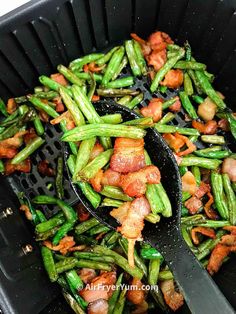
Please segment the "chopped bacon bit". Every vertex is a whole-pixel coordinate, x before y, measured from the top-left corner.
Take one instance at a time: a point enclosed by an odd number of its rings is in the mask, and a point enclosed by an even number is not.
[[[153,70],[149,70],[148,73],[149,76],[152,82],[153,78],[154,80],[155,74],[156,72]]]
[[[110,215],[114,218],[121,224],[123,223],[126,218],[131,205],[131,202],[124,202],[120,207],[116,208],[113,209],[110,213]]]
[[[150,45],[153,50],[159,50],[159,51],[165,48],[166,48],[167,44],[172,44],[174,43],[168,34],[164,32],[163,32],[158,31],[153,33],[149,36],[148,41]]]
[[[82,281],[86,284],[90,282],[91,282],[92,279],[96,277],[96,271],[93,269],[86,268],[82,268],[79,272],[79,275]]]
[[[52,74],[50,77],[51,79],[60,84],[63,86],[67,86],[68,84],[67,80],[65,78],[62,74],[58,73],[54,73],[56,74]]]
[[[28,131],[18,131],[13,137],[0,141],[0,149],[3,148],[18,148],[22,145],[23,141],[22,138],[26,133],[27,135]],[[4,158],[5,157],[0,157],[0,158]]]
[[[226,226],[224,227],[223,228],[223,229],[229,231],[232,235],[236,235],[236,226]]]
[[[154,67],[155,71],[157,71],[161,68],[162,68],[165,63],[167,59],[166,49],[159,51],[152,51],[152,53],[146,57],[148,64],[149,65]]]
[[[197,190],[195,194],[196,197],[200,199],[201,198],[206,194],[211,191],[211,187],[210,184],[204,183],[206,182],[201,182],[200,185]]]
[[[18,152],[16,148],[12,147],[1,146],[1,141],[0,143],[0,159],[3,158],[12,159],[17,153]]]
[[[169,108],[170,111],[175,112],[179,112],[181,109],[181,102],[178,96],[174,97],[176,98],[176,100]]]
[[[197,149],[197,147],[190,141],[188,137],[182,135],[176,132],[175,135],[176,138],[184,140],[185,143],[187,147],[187,149],[183,151],[177,153],[178,156],[182,156],[187,155],[191,153]]]
[[[7,160],[5,164],[5,175],[9,175],[15,172],[16,171],[27,173],[30,172],[31,168],[31,163],[30,158],[28,158],[26,159],[20,163],[15,165],[11,164],[11,159]]]
[[[163,81],[160,84],[169,88],[171,88],[175,89],[180,87],[183,83],[183,71],[178,69],[172,70],[174,69],[170,70],[169,70],[165,76]]]
[[[217,220],[219,217],[212,207],[211,206],[214,202],[214,200],[213,195],[209,192],[208,191],[207,195],[209,199],[207,203],[204,206],[204,210],[206,214],[207,217],[213,220]]]
[[[97,66],[95,62],[91,62],[91,63],[85,65],[84,68],[85,70],[83,71],[88,72],[92,72],[96,73],[101,71],[106,65],[103,65],[99,67],[100,66]]]
[[[90,154],[90,156],[89,161],[93,160],[95,158],[101,153],[105,150],[104,149],[102,145],[98,142],[96,142]]]
[[[106,233],[107,232],[102,232],[98,234],[95,239],[98,241],[99,240],[103,238],[103,237]]]
[[[146,190],[146,183],[155,184],[161,183],[160,182],[160,172],[159,170],[156,166],[152,165],[148,165],[150,166],[146,166],[140,170],[132,173],[128,173],[127,175],[123,175],[121,176],[120,185],[125,193],[131,197],[139,197],[145,194]]]
[[[82,203],[79,203],[75,205],[75,210],[76,210],[79,221],[82,222],[88,220],[89,216],[90,218],[90,213],[88,212],[86,208]]]
[[[226,234],[228,235],[223,235],[221,238],[220,244],[222,244],[228,246],[232,246],[236,245],[236,235],[230,234]]]
[[[146,41],[140,38],[137,34],[133,33],[130,33],[131,37],[141,45],[141,47],[144,57],[146,57],[150,54],[152,50],[149,43]]]
[[[218,127],[224,131],[230,131],[230,128],[229,123],[226,119],[222,119],[218,121]]]
[[[148,215],[150,212],[150,206],[146,198],[145,197],[142,197],[135,199],[131,204],[127,212],[127,215],[122,224],[122,226],[118,227],[117,230],[121,232],[123,236],[124,236],[129,239],[135,239],[135,240],[141,236],[141,232],[144,226],[144,217]]]
[[[120,186],[120,182],[121,174],[118,172],[114,171],[110,168],[106,170],[105,171],[103,174],[102,181],[102,185],[108,185],[115,186],[119,187]]]
[[[196,129],[201,133],[209,135],[215,134],[217,130],[217,122],[214,120],[207,121],[205,124],[197,121],[195,120],[192,121],[192,126]]]
[[[236,160],[232,158],[228,157],[230,158],[225,158],[223,162],[222,168],[222,172],[224,173],[227,173],[231,181],[235,182],[236,180]]]
[[[68,249],[69,252],[80,251],[84,250],[86,247],[86,245],[82,244],[83,245],[74,246]]]
[[[139,170],[145,166],[144,149],[144,140],[142,139],[119,138],[118,138],[116,138],[114,146],[114,152],[111,158],[110,163],[110,168],[115,171],[124,173],[133,172]]]
[[[145,117],[151,117],[153,118],[153,122],[155,122],[159,121],[162,117],[162,106],[163,100],[160,98],[154,98],[152,99],[151,99],[148,105],[148,106],[143,107],[140,109],[140,113]]]
[[[223,262],[224,258],[228,256],[231,250],[230,247],[221,244],[217,244],[213,250],[210,257],[207,267],[208,272],[212,275],[217,272],[220,268]]]
[[[130,34],[131,38],[132,38],[136,41],[140,43],[141,44],[146,44],[146,41],[141,38],[135,33],[132,33]]]
[[[99,299],[95,301],[90,303],[88,306],[87,311],[88,314],[108,314],[109,305],[108,304],[107,300],[101,299]]]
[[[38,172],[43,175],[46,176],[51,177],[55,176],[55,170],[49,166],[49,162],[47,160],[43,160],[39,162],[37,168],[38,168]]]
[[[145,300],[141,303],[136,305],[135,310],[132,311],[131,314],[144,314],[148,313],[149,304],[148,306],[148,304]]]
[[[60,113],[65,111],[65,108],[63,103],[62,102],[61,97],[57,97],[53,99],[53,102],[56,106],[55,111],[56,109],[56,112]]]
[[[188,171],[182,176],[182,190],[191,194],[192,195],[194,195],[196,193],[197,189],[197,185],[196,180],[192,172]]]
[[[101,183],[103,175],[103,171],[104,170],[100,169],[93,178],[90,179],[90,182],[93,188],[96,192],[101,192],[102,188],[102,184]]]
[[[63,120],[67,121],[66,122],[66,126],[67,130],[70,130],[74,128],[75,126],[74,120],[73,119],[69,111],[66,111],[59,116],[51,120],[50,123],[53,125],[60,123]]]
[[[115,284],[116,280],[116,273],[114,272],[103,272],[102,274],[92,279],[91,283],[90,284],[90,289],[85,288],[79,291],[80,296],[87,302],[93,302],[100,299],[107,300],[108,300],[111,295],[113,291],[112,292],[111,286]]]
[[[164,296],[164,299],[168,306],[174,311],[178,310],[183,304],[184,303],[184,299],[182,294],[176,291],[175,290],[174,283],[173,279],[169,280],[166,280],[161,282],[160,285],[161,290]]]
[[[19,209],[24,212],[26,217],[28,220],[32,220],[32,215],[28,206],[24,204],[22,204]]]
[[[133,288],[129,290],[128,291],[126,295],[127,299],[131,302],[136,305],[143,303],[145,299],[145,292],[142,288],[143,283],[142,283],[140,279],[136,278],[133,278],[131,282],[131,285]]]
[[[66,255],[68,252],[73,251],[82,250],[86,248],[86,245],[74,246],[75,244],[74,238],[70,236],[64,236],[66,237],[62,238],[57,246],[54,246],[51,241],[47,240],[42,243],[51,250],[56,251],[61,251],[59,252],[63,255]]]
[[[179,152],[182,146],[183,147],[185,145],[185,141],[181,138],[176,138],[173,134],[169,133],[165,133],[164,135],[163,133],[163,137],[171,149],[172,148],[175,152]]]
[[[83,67],[83,71],[87,73],[89,72],[89,69],[88,64],[85,64]]]
[[[15,102],[14,98],[10,98],[9,100],[8,98],[7,107],[7,113],[11,115],[12,114],[16,111],[17,107],[17,103]]]
[[[25,145],[27,145],[31,143],[37,136],[37,135],[34,128],[30,128],[26,133],[25,131],[24,137],[24,141]]]
[[[197,198],[198,197],[192,196],[191,198],[186,201],[184,205],[188,209],[189,213],[193,215],[197,213],[198,211],[202,206],[202,201]]]
[[[38,109],[39,113],[40,120],[46,123],[49,122],[49,115],[44,111],[40,109]]]
[[[100,96],[98,95],[93,95],[91,100],[93,101],[91,102],[95,102],[100,100]]]
[[[195,227],[193,228],[192,228],[191,232],[191,236],[194,244],[197,245],[200,243],[199,239],[197,235],[197,233],[201,233],[201,234],[209,237],[210,238],[214,239],[215,237],[215,233],[214,229],[205,227]]]

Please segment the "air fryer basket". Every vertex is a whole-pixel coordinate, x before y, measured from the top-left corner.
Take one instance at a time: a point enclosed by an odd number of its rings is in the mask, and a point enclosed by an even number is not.
[[[234,35],[236,27],[236,0],[96,0],[34,0],[0,19],[0,96],[6,99],[13,96],[19,96],[31,91],[34,86],[38,84],[38,75],[54,73],[58,63],[65,64],[79,56],[94,51],[103,51],[129,37],[129,33],[134,32],[145,38],[152,32],[157,29],[165,31],[181,44],[188,38],[195,56],[201,61],[207,63],[209,70],[217,75],[216,85],[226,96],[227,103],[233,108],[236,103],[236,39]],[[62,148],[58,140],[60,133],[59,129],[47,127],[46,132],[46,143],[43,150],[35,155],[33,159],[33,168],[30,174],[7,177],[0,177],[0,212],[10,206],[13,210],[13,214],[7,218],[0,218],[0,303],[3,313],[69,313],[70,311],[58,295],[59,291],[56,285],[50,284],[43,270],[37,246],[32,237],[32,231],[30,226],[18,212],[18,202],[15,194],[19,191],[25,191],[29,197],[41,193],[51,193],[45,187],[52,180],[39,175],[37,171],[37,162],[47,158],[53,165]],[[224,265],[219,273],[214,278],[229,301],[236,309],[236,271],[234,258]],[[75,196],[65,177],[66,200],[73,205],[76,201]],[[30,243],[33,247],[33,252],[25,255],[21,249]],[[145,82],[138,82],[137,87],[146,88]],[[181,115],[178,116],[178,123],[182,121]],[[180,312],[189,312],[184,307]],[[47,215],[52,214],[48,208]]]

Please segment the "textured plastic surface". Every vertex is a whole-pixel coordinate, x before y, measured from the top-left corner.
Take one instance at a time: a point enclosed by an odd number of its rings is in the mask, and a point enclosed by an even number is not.
[[[32,1],[10,14],[0,18],[0,95],[5,99],[11,96],[19,96],[28,92],[38,83],[38,75],[43,74],[49,74],[55,71],[56,65],[60,63],[66,64],[73,59],[83,54],[98,50],[104,50],[129,37],[130,31],[135,31],[141,36],[145,37],[157,28],[167,32],[181,43],[188,39],[192,46],[196,57],[209,65],[209,70],[217,74],[216,83],[219,88],[227,97],[227,103],[231,106],[236,105],[236,70],[236,55],[234,30],[236,25],[236,0],[230,0],[135,0],[42,0]],[[47,192],[45,185],[50,179],[40,177],[35,170],[38,161],[46,157],[53,164],[61,149],[56,143],[59,133],[55,130],[47,133],[50,144],[45,144],[42,154],[35,157],[33,174],[20,177],[14,176],[10,179],[0,178],[0,211],[11,204],[14,209],[14,216],[0,221],[0,283],[0,304],[4,309],[4,313],[19,313],[30,314],[39,312],[55,295],[43,271],[39,270],[40,264],[37,248],[29,256],[20,256],[17,252],[23,243],[32,243],[32,236],[28,225],[17,212],[18,204],[13,195],[13,190],[24,190],[30,194],[41,192],[40,187]],[[235,259],[223,265],[220,273],[214,277],[231,303],[236,307],[236,282]],[[56,302],[44,309],[44,313],[52,312],[57,313],[70,311],[55,307]],[[67,200],[72,203],[76,200],[68,187]],[[12,279],[16,273],[14,264],[18,266],[19,273]],[[182,118],[180,114],[178,121]]]

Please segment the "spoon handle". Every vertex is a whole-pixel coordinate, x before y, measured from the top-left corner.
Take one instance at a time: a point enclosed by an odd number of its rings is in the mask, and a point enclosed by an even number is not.
[[[230,314],[235,312],[227,300],[217,286],[208,273],[197,260],[178,232],[174,235],[177,246],[170,247],[170,249],[165,250],[161,250],[164,257],[169,267],[173,273],[174,277],[182,292],[187,303],[191,313],[198,314],[210,313],[219,314]],[[158,247],[158,248],[160,252],[160,247]]]

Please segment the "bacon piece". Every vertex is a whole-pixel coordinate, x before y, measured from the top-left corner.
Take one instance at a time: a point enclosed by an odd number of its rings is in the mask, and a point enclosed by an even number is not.
[[[92,72],[97,73],[101,71],[106,65],[103,65],[99,67],[100,66],[97,66],[95,62],[91,62],[91,63],[84,65],[83,70],[84,68],[84,72]]]
[[[191,153],[197,149],[197,147],[190,141],[188,137],[182,135],[176,132],[175,135],[176,138],[181,139],[184,141],[187,147],[187,149],[183,151],[181,151],[175,154],[179,155],[177,156],[182,156],[187,155]]]
[[[9,175],[15,172],[16,171],[27,173],[30,172],[31,168],[31,163],[30,158],[28,158],[26,159],[20,163],[15,165],[11,164],[11,159],[7,160],[5,163],[5,175]]]
[[[110,213],[110,215],[114,218],[121,224],[123,223],[126,218],[131,205],[131,202],[124,202],[120,207],[116,208],[113,209]]]
[[[146,56],[147,61],[149,66],[153,66],[156,72],[161,68],[162,68],[165,63],[167,59],[166,49],[159,51],[153,51],[150,55]]]
[[[148,306],[148,304],[145,300],[141,303],[136,305],[135,310],[132,311],[131,314],[144,314],[148,313],[149,304]]]
[[[104,149],[102,145],[98,142],[96,142],[91,152],[89,160],[90,161],[97,157],[98,155],[104,151]]]
[[[75,126],[74,120],[73,119],[69,111],[66,111],[59,116],[51,120],[50,123],[53,125],[58,124],[63,120],[67,121],[66,122],[66,129],[69,130],[73,129]]]
[[[38,109],[40,120],[46,123],[49,122],[49,116],[45,111]]]
[[[192,126],[196,129],[201,133],[209,135],[215,134],[217,130],[218,126],[217,127],[217,122],[214,120],[207,121],[205,124],[197,121],[195,120],[192,121]]]
[[[129,196],[132,197],[139,197],[145,194],[146,190],[146,183],[152,184],[156,184],[160,183],[160,173],[159,169],[155,166],[151,165],[149,165],[138,171],[124,175],[121,176],[120,185],[125,193]]]
[[[108,185],[115,186],[119,187],[120,186],[120,182],[121,174],[118,172],[114,171],[110,168],[106,170],[105,171],[103,174],[102,181],[102,185]]]
[[[68,84],[67,80],[66,79],[63,75],[59,73],[54,73],[56,74],[51,74],[50,78],[56,82],[64,86],[67,86]]]
[[[7,105],[6,107],[7,107],[6,109],[8,114],[10,114],[10,115],[15,112],[17,108],[17,104],[14,99],[15,98],[12,98],[8,99]]]
[[[231,250],[230,247],[221,244],[217,244],[213,250],[211,254],[210,258],[208,262],[207,268],[208,272],[212,275],[217,272],[220,268],[223,262],[224,258],[228,256]]]
[[[65,108],[63,103],[61,99],[61,97],[57,97],[53,99],[53,103],[54,103],[56,107],[55,108],[56,112],[60,113],[65,111]]]
[[[167,86],[168,88],[172,88],[175,89],[180,87],[183,83],[183,71],[178,69],[172,70],[174,69],[170,70],[169,70],[165,76],[163,81],[159,83],[162,84],[160,85]]]
[[[82,281],[86,284],[90,282],[92,282],[90,281],[96,277],[96,271],[93,269],[86,268],[82,268],[79,272],[79,275]]]
[[[136,305],[143,303],[145,299],[145,292],[142,288],[143,284],[140,279],[137,278],[133,278],[131,282],[132,289],[128,290],[126,296],[129,301]]]
[[[208,191],[207,195],[209,199],[205,205],[204,206],[204,210],[208,218],[212,219],[213,220],[217,220],[219,217],[215,211],[211,206],[214,202],[214,200],[213,195],[209,192]]]
[[[100,169],[93,178],[90,179],[90,182],[93,188],[96,192],[101,192],[102,188],[102,184],[101,183],[103,175],[103,171],[104,170]]]
[[[197,198],[198,197],[192,196],[191,198],[186,201],[184,205],[185,205],[185,206],[188,210],[191,215],[192,213],[192,215],[197,213],[198,211],[202,206],[202,201]]]
[[[179,112],[181,109],[181,102],[178,96],[174,97],[176,98],[176,100],[169,108],[170,111],[175,112]]]
[[[100,100],[100,96],[98,95],[93,95],[91,100],[93,101],[91,102],[95,102]]]
[[[133,39],[138,42],[141,46],[142,51],[145,58],[150,54],[152,50],[149,43],[146,41],[142,39],[136,34],[134,33],[132,33],[130,34]]]
[[[89,304],[87,311],[88,314],[108,314],[108,310],[109,306],[107,300],[101,299],[99,299]]]
[[[28,206],[24,204],[22,204],[19,209],[24,212],[25,215],[28,220],[32,220],[32,215]]]
[[[142,139],[117,138],[116,138],[114,146],[114,152],[111,158],[110,163],[110,168],[114,171],[125,173],[137,171],[144,167],[146,163],[145,164],[144,151],[144,140]]]
[[[116,273],[114,272],[105,272],[100,275],[92,279],[91,283],[90,284],[90,289],[85,288],[78,292],[86,302],[93,302],[99,299],[101,299],[108,300],[112,293],[112,289],[109,287],[116,283]]]
[[[131,33],[130,36],[136,41],[141,44],[146,44],[146,41],[141,38],[135,33]]]
[[[16,155],[18,151],[17,150],[17,149],[12,147],[0,146],[0,159],[4,158],[11,159]],[[1,146],[1,142],[0,144]]]
[[[174,135],[170,133],[166,133],[162,135],[164,136],[163,137],[171,149],[172,148],[175,152],[179,152],[181,148],[185,145],[185,141],[181,138],[176,138],[175,135]]]
[[[47,240],[46,240],[42,243],[51,250],[55,251],[59,251],[62,255],[66,255],[67,253],[71,251],[75,251],[82,250],[86,248],[86,245],[74,246],[75,244],[74,238],[70,236],[65,236],[65,237],[61,239],[58,245],[54,246],[51,241]]]
[[[194,244],[197,245],[200,243],[199,239],[197,235],[197,233],[201,233],[201,234],[209,237],[210,238],[214,239],[215,237],[215,233],[214,229],[205,227],[195,227],[193,228],[192,228],[191,232],[191,236]]]
[[[236,235],[236,226],[226,226],[224,227],[223,228],[223,229],[229,231],[231,234]]]
[[[141,232],[144,226],[144,217],[148,215],[150,212],[150,206],[146,198],[145,197],[142,197],[135,199],[131,204],[127,212],[127,215],[122,224],[122,226],[118,227],[117,230],[121,232],[123,236],[124,236],[129,239],[135,239],[135,240],[141,236]]]
[[[226,119],[222,119],[218,121],[218,127],[224,131],[230,131],[230,128],[229,123]]]
[[[79,203],[75,205],[75,210],[76,210],[79,221],[82,222],[88,220],[88,219],[90,216],[90,214],[82,203]]]
[[[200,185],[197,190],[195,194],[196,197],[200,199],[201,198],[207,193],[211,191],[211,187],[210,184],[204,183],[206,182],[201,182]]]
[[[222,172],[224,173],[227,173],[231,181],[235,182],[236,180],[236,160],[232,158],[228,157],[230,158],[225,158],[223,162],[222,168]]]
[[[164,297],[164,299],[168,306],[174,311],[178,310],[183,304],[184,303],[184,299],[182,294],[176,291],[175,292],[174,282],[172,278],[171,280],[167,280],[163,281],[160,283],[160,287]]]
[[[158,31],[151,34],[148,39],[148,42],[153,50],[159,50],[159,51],[166,48],[167,44],[172,44],[174,43],[168,34],[164,32],[163,32]]]
[[[192,195],[194,195],[196,193],[197,189],[197,185],[196,180],[192,172],[188,171],[182,176],[182,190],[191,194]]]
[[[222,244],[228,246],[232,246],[236,245],[236,235],[230,234],[226,234],[228,235],[223,235],[221,238],[220,244]]]
[[[0,141],[0,149],[3,148],[13,148],[17,149],[18,148],[22,145],[23,141],[23,139],[22,139],[24,135],[28,134],[28,131],[18,131],[13,137]],[[2,157],[0,158],[5,158],[3,157]]]
[[[45,176],[51,177],[55,176],[55,170],[49,166],[49,162],[47,160],[43,160],[39,162],[37,168],[39,173]]]
[[[154,98],[152,99],[151,99],[148,105],[148,106],[143,107],[140,109],[140,113],[145,117],[151,117],[153,118],[153,122],[155,122],[159,121],[162,117],[162,106],[163,100],[160,98]]]

